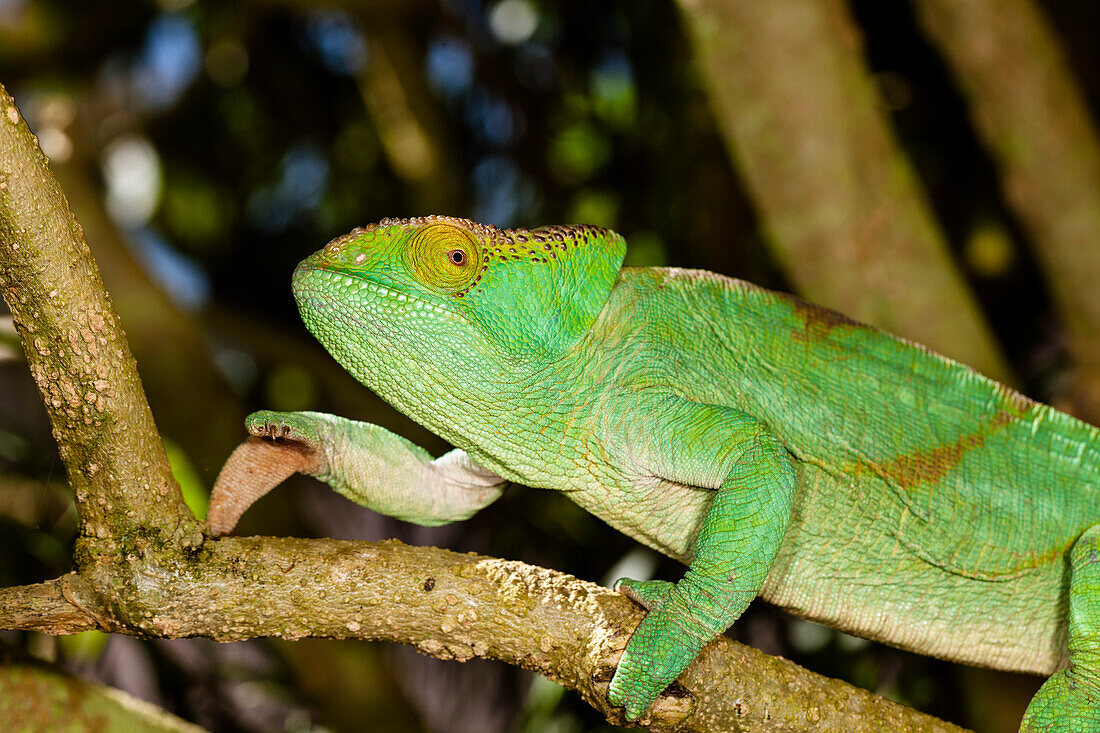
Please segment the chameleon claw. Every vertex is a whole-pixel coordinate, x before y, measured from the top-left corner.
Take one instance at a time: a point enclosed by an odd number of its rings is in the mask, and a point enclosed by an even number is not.
[[[314,450],[317,446],[317,438],[311,434],[308,424],[303,424],[302,417],[300,413],[284,413],[272,411],[260,411],[250,414],[246,419],[246,428],[250,435],[259,438],[280,441],[293,441],[302,443],[307,447]]]

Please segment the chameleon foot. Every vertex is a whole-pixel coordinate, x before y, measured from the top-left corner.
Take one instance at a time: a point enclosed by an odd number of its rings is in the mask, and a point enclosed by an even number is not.
[[[312,450],[319,448],[319,435],[312,419],[307,414],[266,410],[251,413],[245,420],[246,430],[254,437],[297,442]]]
[[[609,700],[613,705],[625,707],[625,718],[630,722],[639,719],[656,699],[692,661],[705,642],[698,639],[678,623],[676,617],[667,609],[667,601],[674,587],[673,583],[658,580],[644,581],[621,579],[615,584],[615,589],[649,610],[632,636],[620,660],[609,687]]]
[[[624,595],[648,611],[659,609],[663,604],[666,597],[674,586],[673,582],[658,580],[638,581],[627,578],[620,578],[614,585],[614,590]]]
[[[1029,705],[1021,725],[1021,733],[1066,733],[1084,731],[1100,731],[1100,655],[1096,652],[1100,645],[1100,525],[1094,525],[1084,532],[1071,551],[1071,574],[1069,590],[1069,619],[1068,637],[1069,666],[1053,674],[1042,686]]]

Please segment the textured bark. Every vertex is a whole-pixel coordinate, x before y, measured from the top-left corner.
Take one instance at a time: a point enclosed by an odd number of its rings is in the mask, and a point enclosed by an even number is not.
[[[843,0],[714,0],[681,0],[687,24],[694,37],[697,61],[709,85],[714,110],[736,163],[761,216],[773,250],[801,295],[861,320],[913,339],[1003,382],[1010,375],[983,317],[955,265],[911,167],[895,141],[862,60],[859,36]]]
[[[81,516],[75,572],[46,583],[0,589],[0,628],[31,629],[56,634],[95,629],[148,637],[202,636],[226,642],[260,636],[383,639],[409,644],[429,655],[460,660],[483,656],[536,670],[576,690],[613,722],[621,713],[608,707],[606,692],[616,661],[643,613],[622,595],[562,574],[518,563],[401,544],[266,538],[208,539],[183,504],[169,468],[124,337],[80,230],[40,150],[7,92],[0,86],[0,280],[53,426]],[[827,679],[722,638],[708,646],[676,685],[653,707],[651,730],[958,730],[842,682]],[[46,707],[49,687],[34,693]]]
[[[915,4],[927,32],[946,56],[968,101],[972,120],[999,168],[1003,192],[1025,230],[1044,269],[1067,330],[1074,363],[1074,378],[1069,386],[1069,409],[1097,424],[1100,420],[1100,292],[1096,287],[1100,273],[1100,141],[1053,30],[1032,0],[918,0]]]
[[[75,599],[78,595],[87,596],[90,592],[82,578],[73,572],[48,582],[30,585],[0,588],[0,629],[22,629],[57,635],[70,634],[94,629],[98,627],[97,619],[82,609]]]
[[[198,523],[191,517],[173,479],[125,337],[79,226],[46,160],[11,97],[0,86],[0,287],[14,318],[30,370],[41,392],[80,510],[81,535],[86,538],[103,538],[130,534],[157,534],[167,541],[196,543],[202,540]]]

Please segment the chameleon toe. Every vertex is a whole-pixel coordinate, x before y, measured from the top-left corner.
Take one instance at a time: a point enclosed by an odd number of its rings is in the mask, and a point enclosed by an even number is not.
[[[648,610],[652,610],[661,606],[668,594],[675,585],[671,582],[659,580],[639,581],[626,578],[621,578],[615,582],[614,589],[626,596],[639,605]]]

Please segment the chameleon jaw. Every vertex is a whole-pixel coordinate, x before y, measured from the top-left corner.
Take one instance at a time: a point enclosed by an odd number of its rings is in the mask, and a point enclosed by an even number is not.
[[[374,312],[401,313],[408,310],[421,312],[465,323],[464,317],[447,307],[384,284],[372,278],[362,275],[354,276],[329,268],[300,266],[294,276],[294,293],[301,309],[308,301],[342,301],[354,303],[368,313]]]

